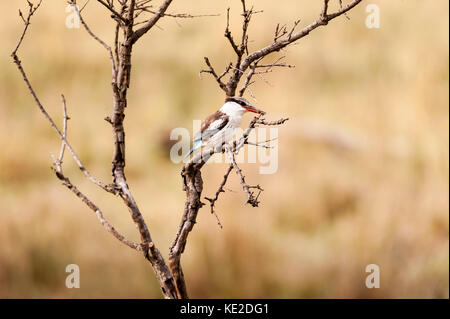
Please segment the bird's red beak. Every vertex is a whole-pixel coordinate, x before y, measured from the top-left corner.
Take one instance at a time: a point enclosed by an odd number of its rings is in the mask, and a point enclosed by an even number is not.
[[[264,115],[265,113],[264,111],[260,110],[255,107],[248,105],[244,106],[243,106],[247,111],[255,113]]]

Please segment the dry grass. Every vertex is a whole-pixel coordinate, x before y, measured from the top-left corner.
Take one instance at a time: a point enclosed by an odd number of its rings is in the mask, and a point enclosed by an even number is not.
[[[364,4],[351,13],[351,21],[341,19],[317,31],[286,51],[288,62],[298,66],[292,70],[281,70],[267,76],[273,88],[261,81],[252,88],[270,118],[288,115],[292,120],[280,130],[279,169],[275,175],[259,175],[257,164],[244,165],[248,180],[265,186],[261,208],[244,207],[245,194],[226,192],[217,207],[225,229],[220,230],[206,207],[202,210],[184,256],[184,270],[192,297],[302,297],[337,298],[381,297],[400,298],[449,297],[449,175],[448,14],[448,1],[380,1],[381,28],[373,31],[364,27]],[[151,270],[138,254],[123,246],[104,231],[92,213],[58,183],[50,171],[49,151],[56,152],[60,143],[33,104],[8,56],[20,31],[17,5],[3,1],[0,5],[2,33],[0,87],[0,297],[161,297]],[[169,161],[167,145],[168,133],[174,127],[191,127],[191,119],[201,119],[220,105],[223,96],[211,79],[196,76],[206,55],[217,65],[226,66],[230,52],[223,37],[224,20],[223,16],[181,21],[165,20],[159,24],[164,30],[154,29],[135,49],[130,105],[126,118],[129,182],[140,204],[157,245],[166,253],[173,237],[184,205],[178,166]],[[90,170],[105,180],[110,179],[111,133],[104,119],[111,107],[108,61],[103,50],[81,30],[65,29],[65,2],[46,1],[37,16],[20,55],[47,109],[60,120],[59,93],[65,93],[71,117],[69,132],[71,141]],[[316,17],[319,2],[287,0],[279,7],[269,0],[256,2],[265,13],[256,17],[250,31],[256,46],[271,40],[275,22],[291,22],[300,17],[304,24]],[[69,158],[64,165],[83,191],[90,192],[119,230],[137,239],[135,228],[120,201],[103,194],[84,181]],[[86,10],[86,19],[103,38],[111,40],[111,24],[101,21],[107,14],[91,1]],[[188,11],[192,13],[223,13],[229,4],[236,16],[239,1],[201,1]],[[204,169],[205,195],[213,194],[226,166],[213,164]],[[65,289],[65,265],[75,263],[81,267],[81,289]],[[381,289],[365,289],[365,265],[375,263],[381,267]],[[317,132],[344,138],[356,147],[346,150],[314,137]],[[171,11],[182,11],[190,6],[178,0]],[[234,175],[228,188],[241,191]]]

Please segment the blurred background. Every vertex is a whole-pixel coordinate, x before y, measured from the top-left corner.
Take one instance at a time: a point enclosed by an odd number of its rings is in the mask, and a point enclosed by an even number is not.
[[[449,116],[448,1],[374,0],[380,9],[380,29],[370,29],[365,26],[367,1],[349,13],[351,21],[342,16],[280,53],[296,69],[278,69],[264,77],[271,85],[259,78],[251,90],[270,119],[291,118],[279,131],[278,170],[274,175],[259,175],[259,164],[242,164],[247,180],[264,188],[259,209],[244,205],[246,198],[234,173],[216,206],[224,229],[220,229],[207,206],[201,209],[182,260],[191,298],[449,298]],[[159,288],[149,264],[138,253],[123,245],[104,230],[94,214],[56,179],[51,170],[50,152],[57,153],[61,143],[37,109],[9,55],[15,45],[23,26],[16,10],[26,10],[26,1],[4,2],[0,2],[2,43],[0,50],[0,297],[43,298],[161,298]],[[183,212],[184,198],[179,165],[169,160],[170,132],[175,127],[192,128],[192,119],[202,119],[223,104],[223,93],[206,73],[201,80],[197,74],[204,66],[203,56],[207,56],[220,73],[234,55],[223,36],[227,7],[231,7],[231,29],[236,39],[241,28],[240,1],[174,1],[170,13],[217,14],[221,16],[192,19],[163,19],[134,47],[132,77],[126,120],[128,182],[142,210],[156,244],[166,257]],[[111,113],[110,65],[105,50],[81,29],[65,27],[67,1],[45,1],[37,13],[19,55],[42,102],[58,123],[62,121],[60,94],[65,93],[70,117],[68,138],[89,170],[104,181],[109,183],[112,140],[110,125],[102,119]],[[250,27],[251,50],[270,43],[277,23],[290,25],[300,17],[302,27],[316,19],[320,11],[321,1],[291,0],[280,2],[262,0],[250,2],[265,12],[255,16]],[[101,207],[109,221],[130,238],[138,241],[138,233],[121,201],[87,183],[67,153],[64,165],[66,174]],[[85,20],[100,37],[112,44],[113,28],[108,12],[93,0],[83,10]],[[204,196],[213,196],[228,164],[210,164],[203,169]],[[65,266],[77,263],[81,272],[81,289],[65,288]],[[380,289],[366,289],[367,264],[378,264],[381,276]],[[272,55],[266,61],[274,61],[281,55]]]

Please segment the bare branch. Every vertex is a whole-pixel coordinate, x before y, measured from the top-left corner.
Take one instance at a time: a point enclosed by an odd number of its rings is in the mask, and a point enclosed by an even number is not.
[[[61,132],[39,100],[28,79],[17,55],[30,23],[31,17],[40,5],[35,6],[28,0],[29,10],[26,19],[19,10],[19,16],[26,25],[16,47],[12,53],[12,57],[38,107],[58,135],[61,141],[61,149],[58,159],[53,156],[54,162],[53,169],[57,177],[96,214],[103,226],[120,241],[130,247],[141,252],[150,263],[160,284],[163,295],[167,298],[189,298],[180,259],[187,245],[187,239],[195,224],[199,209],[205,204],[201,202],[201,194],[203,190],[202,167],[214,153],[225,152],[229,160],[230,164],[214,197],[205,199],[209,201],[211,213],[215,215],[222,228],[214,207],[220,195],[224,190],[232,169],[236,172],[247,198],[247,202],[254,207],[259,206],[259,196],[263,190],[259,185],[253,186],[248,184],[242,171],[236,162],[235,156],[245,144],[269,148],[268,141],[260,142],[248,142],[249,134],[258,125],[280,125],[289,119],[285,118],[275,121],[268,121],[259,115],[252,120],[248,128],[238,140],[231,144],[212,149],[203,150],[184,165],[182,171],[183,189],[186,193],[186,200],[181,222],[169,253],[169,267],[165,262],[161,254],[155,246],[144,218],[128,186],[125,173],[125,133],[124,124],[125,110],[128,104],[127,94],[131,78],[131,58],[133,45],[159,21],[162,17],[189,18],[214,15],[198,15],[165,13],[173,0],[164,0],[156,10],[149,4],[151,0],[118,0],[122,10],[115,9],[114,0],[96,0],[111,13],[116,22],[113,49],[93,33],[81,16],[74,0],[69,3],[74,5],[81,22],[88,33],[108,51],[112,69],[113,110],[111,116],[105,118],[112,126],[114,149],[111,163],[112,185],[106,185],[90,175],[67,140],[67,123],[68,119],[66,101],[62,95],[63,119],[63,127]],[[241,0],[243,17],[241,37],[238,43],[233,37],[230,30],[230,11],[228,7],[225,34],[236,56],[235,62],[229,64],[219,76],[207,58],[204,59],[208,69],[199,72],[211,74],[227,96],[234,96],[241,79],[245,78],[238,95],[243,96],[252,83],[255,75],[267,82],[262,75],[272,72],[275,67],[294,67],[281,62],[282,57],[270,64],[259,64],[267,56],[297,41],[319,26],[325,25],[334,18],[348,12],[362,0],[352,0],[345,6],[339,0],[340,8],[337,12],[329,13],[329,0],[324,0],[323,8],[317,20],[299,31],[296,31],[301,20],[295,21],[291,29],[277,25],[272,43],[249,54],[249,40],[248,29],[253,15],[260,12],[252,8],[248,9],[245,0]],[[120,196],[126,206],[140,234],[140,244],[130,241],[120,234],[107,222],[99,208],[75,187],[63,173],[62,164],[66,147],[70,152],[76,163],[88,179],[106,191]],[[145,16],[152,15],[141,22],[135,22],[140,15]],[[226,83],[222,78],[229,76]],[[134,30],[137,25],[141,26]]]
[[[112,17],[116,18],[116,19],[121,21],[126,24],[128,21],[121,15],[123,14],[118,13],[114,8],[112,4],[105,3],[103,0],[96,0],[100,3],[105,7],[113,14]]]
[[[17,44],[11,55],[12,57],[16,56],[16,54],[22,43],[26,33],[30,24],[31,17],[33,16],[36,11],[40,6],[42,2],[42,0],[40,0],[38,4],[35,6],[29,1],[27,1],[29,6],[29,9],[28,14],[26,20],[24,17],[21,11],[19,9],[19,15],[24,23],[25,25],[21,35]]]
[[[265,120],[264,118],[262,119],[258,118],[256,121],[256,124],[260,124],[268,126],[274,126],[284,124],[290,118],[283,118],[279,120],[269,121]]]
[[[230,8],[228,8],[227,11],[227,22],[225,32],[224,34],[230,43],[230,44],[237,55],[241,54],[240,53],[240,50],[234,41],[231,32],[229,28],[229,18]]]
[[[198,154],[190,159],[190,161],[183,166],[181,174],[183,179],[183,189],[186,193],[186,199],[185,206],[180,225],[174,240],[170,248],[169,257],[169,264],[175,283],[178,297],[183,299],[188,298],[188,296],[181,264],[181,256],[185,249],[188,236],[196,222],[197,215],[200,208],[205,204],[201,202],[200,198],[203,188],[203,182],[201,174],[201,169],[203,166],[216,151],[215,149],[209,148],[202,151]]]
[[[236,44],[231,34],[229,22],[230,8],[227,9],[227,22],[225,31],[225,35],[233,49],[236,56],[236,61],[231,74],[226,84],[226,91],[221,85],[221,89],[225,91],[228,96],[235,96],[237,88],[241,79],[248,69],[250,68],[244,83],[238,93],[238,96],[242,96],[251,84],[251,77],[265,73],[270,73],[273,67],[293,67],[287,65],[274,63],[272,66],[262,66],[270,69],[261,73],[252,70],[256,61],[260,61],[273,52],[277,52],[307,35],[312,31],[320,26],[327,25],[329,21],[341,15],[344,15],[363,0],[352,0],[344,7],[341,0],[339,0],[340,9],[333,13],[329,13],[329,0],[324,0],[322,9],[317,20],[296,32],[297,28],[301,20],[296,20],[288,32],[286,25],[277,24],[272,43],[249,54],[248,45],[248,27],[250,23],[252,15],[261,11],[254,11],[253,8],[247,9],[245,0],[241,0],[243,12],[242,35],[240,45]],[[262,76],[259,77],[268,83]]]
[[[213,214],[218,218],[214,209],[215,205],[215,202],[218,200],[220,193],[225,192],[224,187],[225,186],[230,173],[232,171],[233,167],[230,163],[230,165],[224,175],[221,183],[213,198],[206,197],[204,198],[210,202],[210,208],[211,214]],[[219,224],[220,227],[223,228],[219,220],[218,220]]]
[[[106,191],[111,193],[116,194],[115,188],[105,184],[94,177],[93,177],[85,167],[72,147],[68,142],[62,132],[58,128],[53,120],[44,107],[41,103],[30,83],[28,78],[26,74],[16,53],[19,47],[19,46],[13,51],[12,56],[13,60],[22,76],[22,77],[35,101],[39,109],[48,121],[54,130],[67,147],[72,155],[73,158],[84,175],[92,182]],[[29,20],[31,16],[27,18],[28,23],[25,27],[25,32],[28,24],[29,26]]]
[[[87,205],[96,212],[97,216],[107,230],[120,240],[129,246],[142,252],[145,257],[150,263],[160,284],[162,292],[166,298],[177,298],[176,290],[171,273],[161,254],[154,244],[142,215],[127,185],[124,170],[125,165],[124,140],[125,133],[123,127],[124,110],[127,103],[126,94],[130,79],[132,38],[134,34],[132,28],[134,0],[130,0],[130,7],[128,11],[128,18],[131,22],[124,28],[124,39],[125,45],[121,45],[120,51],[116,50],[116,58],[118,62],[117,71],[113,54],[111,48],[93,33],[82,18],[74,0],[70,3],[74,5],[84,27],[91,36],[108,50],[112,64],[113,76],[113,88],[114,106],[113,115],[109,120],[113,127],[114,145],[114,154],[112,163],[113,185],[106,185],[91,176],[85,168],[71,146],[66,139],[68,118],[65,103],[65,98],[63,98],[64,127],[62,133],[58,128],[41,103],[32,87],[17,55],[18,50],[29,26],[31,17],[36,9],[29,1],[30,9],[26,19],[22,18],[25,22],[24,30],[15,49],[12,53],[12,57],[38,107],[62,141],[62,150],[58,159],[54,158],[56,169],[53,168],[58,178]],[[120,196],[128,208],[141,236],[142,241],[139,245],[127,240],[114,229],[104,218],[100,210],[63,175],[61,164],[65,146],[70,151],[75,161],[88,179],[107,191]],[[122,12],[124,12],[125,2],[121,2],[122,6]],[[118,47],[117,42],[118,35],[116,35],[116,47]],[[107,3],[112,6],[112,2]]]
[[[85,4],[83,5],[79,11],[82,12],[89,2],[91,0],[86,0]]]
[[[279,41],[276,41],[269,45],[248,55],[242,62],[240,66],[240,70],[246,70],[252,62],[264,56],[266,56],[273,52],[278,51],[290,44],[302,38],[307,35],[312,31],[320,26],[326,25],[330,21],[335,18],[347,12],[361,2],[363,0],[354,0],[349,3],[344,7],[334,13],[328,14],[328,0],[325,0],[323,8],[319,17],[316,21],[305,27],[299,31],[295,33],[291,34]]]
[[[188,19],[204,17],[213,17],[220,16],[220,14],[200,14],[196,15],[184,13],[177,13],[179,14],[173,13],[164,13],[163,12],[162,17],[182,18],[187,19]],[[146,8],[141,10],[143,10],[143,11],[154,14],[157,14],[157,12]]]
[[[241,148],[246,144],[248,144],[248,139],[251,132],[257,125],[258,124],[269,126],[273,126],[285,124],[284,123],[290,119],[288,118],[282,118],[278,120],[272,121],[268,121],[263,118],[262,119],[260,115],[254,117],[250,123],[248,128],[244,132],[240,139],[239,139],[233,143],[233,153],[238,154]]]
[[[285,25],[281,27],[280,28],[280,24],[277,24],[274,37],[273,42],[277,42],[278,39],[284,36],[287,32],[286,27]]]
[[[272,141],[277,140],[277,138],[273,138],[275,139],[270,139],[263,141],[252,142],[248,141],[244,144],[251,145],[268,149],[273,149],[274,147],[266,144]]]
[[[201,70],[199,73],[200,76],[203,73],[208,73],[212,75],[215,79],[219,85],[221,89],[225,91],[226,93],[226,86],[221,80],[229,71],[231,68],[231,64],[227,67],[225,71],[219,76],[218,76],[207,57],[204,57],[205,62],[206,64],[209,68],[209,70]]]
[[[62,168],[62,163],[64,155],[64,151],[66,146],[68,147],[73,157],[88,179],[106,190],[111,192],[110,188],[99,181],[92,177],[82,164],[70,145],[67,141],[67,122],[69,118],[67,115],[66,102],[64,97],[62,94],[63,122],[63,132],[61,133],[52,119],[42,105],[29,81],[18,57],[17,52],[23,40],[33,15],[39,7],[41,3],[34,7],[32,3],[28,1],[29,7],[29,11],[26,19],[24,19],[22,14],[20,14],[25,23],[24,29],[17,45],[12,53],[12,57],[38,107],[50,124],[60,137],[62,141],[61,150],[58,159],[54,158],[54,162],[56,169],[52,168],[59,179],[63,181],[63,184],[85,203],[90,208],[95,212],[102,225],[115,237],[123,243],[132,248],[137,250],[140,248],[139,245],[127,239],[115,230],[104,217],[99,208],[73,185],[68,178],[63,175]]]
[[[118,21],[117,20],[116,24],[114,36],[114,57],[115,65],[119,66],[119,40],[120,22]],[[117,76],[119,72],[115,72],[113,80],[114,86],[115,86],[118,80]],[[123,14],[124,10],[125,7],[122,8],[122,12]]]
[[[165,12],[169,6],[171,4],[172,0],[165,0],[161,5],[153,16],[153,17],[148,20],[141,28],[135,31],[132,35],[130,39],[130,43],[132,44],[136,42],[139,38],[150,30],[158,21],[162,16],[164,16]]]
[[[107,51],[108,52],[112,67],[112,74],[114,80],[116,77],[117,70],[115,60],[110,46],[106,44],[106,43],[93,33],[82,17],[80,11],[79,11],[75,0],[72,0],[71,4],[72,4],[79,17],[80,21],[85,29],[92,38],[93,38],[104,47]]]
[[[70,118],[68,117],[67,112],[66,103],[64,95],[61,95],[62,104],[63,118],[63,135],[64,139],[67,139],[67,122]],[[57,168],[58,172],[62,173],[62,163],[65,151],[66,145],[67,144],[63,141],[62,140],[60,154],[55,164]]]
[[[340,9],[344,8],[343,7],[343,1],[341,0],[339,0]],[[348,19],[346,20],[350,20],[350,18],[345,11],[344,16]]]
[[[247,74],[246,79],[243,85],[238,94],[238,96],[240,96],[242,97],[245,91],[250,85],[254,83],[254,82],[251,81],[252,78],[255,73],[255,70],[257,66],[257,63],[253,63],[250,67],[250,69],[248,73]]]
[[[279,63],[281,60],[285,58],[285,56],[282,56],[279,58],[274,62],[270,64],[260,65],[259,64],[255,67],[258,68],[266,68],[271,69],[275,67],[295,68],[295,65],[292,65],[284,63]]]
[[[287,40],[288,39],[290,40],[292,37],[292,35],[295,30],[297,26],[300,22],[301,21],[300,19],[295,21],[293,26],[287,36]]]
[[[225,187],[230,173],[234,168],[240,180],[242,186],[248,197],[247,203],[250,203],[253,207],[257,206],[259,202],[258,199],[260,194],[263,190],[259,185],[253,186],[248,185],[245,181],[245,178],[241,170],[238,166],[235,160],[234,154],[238,154],[241,148],[246,144],[270,148],[270,146],[260,144],[272,141],[270,140],[256,143],[248,142],[248,139],[251,132],[258,124],[271,126],[284,124],[289,118],[284,118],[274,121],[267,121],[259,115],[253,118],[248,127],[239,140],[233,143],[232,147],[227,151],[227,146],[223,147],[221,151],[226,152],[228,157],[229,157],[230,163],[225,173],[222,181],[213,198],[207,197],[204,198],[210,202],[210,211],[215,214],[215,209],[214,211],[215,204],[219,197],[220,193],[224,192]],[[255,196],[251,189],[253,188],[259,190],[258,194]]]
[[[63,174],[62,165],[66,144],[65,140],[67,136],[67,122],[69,119],[67,112],[66,103],[64,95],[61,95],[63,112],[63,133],[64,139],[61,144],[61,152],[57,160],[53,155],[54,164],[56,168],[51,167],[58,179],[62,181],[64,185],[78,197],[92,210],[96,213],[98,219],[108,232],[109,232],[120,241],[126,245],[136,250],[141,250],[141,246],[138,244],[125,238],[125,237],[115,230],[115,229],[104,217],[101,211],[89,198],[79,191],[77,187],[73,185],[69,179]]]
[[[95,212],[97,217],[106,230],[112,234],[116,238],[124,244],[131,248],[141,252],[141,246],[134,242],[129,240],[122,235],[104,218],[103,214],[99,208],[89,199],[85,195],[79,191],[77,187],[73,185],[69,179],[60,172],[54,170],[57,177],[62,181],[64,186],[68,188],[71,191],[85,203],[91,210]],[[54,164],[57,165],[57,163]]]
[[[259,185],[253,186],[248,185],[245,180],[245,176],[243,175],[242,171],[239,167],[236,162],[234,153],[231,147],[226,147],[226,151],[225,151],[230,161],[231,165],[234,169],[240,180],[240,182],[248,198],[247,201],[248,204],[252,205],[252,207],[258,207],[259,203],[258,199],[260,195],[263,190]],[[250,190],[252,189],[256,189],[259,191],[257,195],[255,197],[255,193]]]
[[[328,8],[329,0],[324,0],[324,3],[321,14],[320,13],[320,17],[321,19],[325,19],[327,18]]]

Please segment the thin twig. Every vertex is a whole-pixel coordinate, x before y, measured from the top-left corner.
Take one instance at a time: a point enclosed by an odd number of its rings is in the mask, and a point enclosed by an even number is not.
[[[51,126],[60,138],[65,144],[72,155],[73,158],[84,175],[92,182],[106,191],[111,193],[116,194],[116,190],[115,188],[105,184],[97,179],[91,175],[87,169],[86,169],[76,153],[61,131],[60,131],[51,117],[41,103],[30,83],[28,78],[15,51],[13,54],[13,60],[22,76],[24,81],[26,84],[38,107],[41,112],[49,122]]]
[[[204,57],[205,62],[206,64],[209,68],[209,70],[202,70],[198,73],[201,75],[203,73],[210,73],[215,79],[219,85],[221,89],[225,90],[226,92],[226,86],[221,80],[222,77],[227,73],[228,73],[231,68],[231,64],[227,67],[225,71],[219,77],[216,72],[212,66],[208,58],[209,57]]]
[[[78,197],[93,211],[94,211],[97,217],[106,230],[110,233],[121,242],[126,245],[138,251],[142,250],[140,245],[128,239],[121,234],[107,221],[103,215],[102,211],[89,199],[85,195],[79,191],[77,187],[73,185],[69,179],[61,172],[54,170],[57,177],[62,181],[64,186],[68,188],[71,191]],[[54,165],[57,165],[56,161]]]
[[[114,18],[117,18],[115,19],[119,20],[125,24],[127,23],[127,20],[119,13],[114,9],[112,5],[106,3],[102,0],[96,0],[100,3],[112,13]]]
[[[247,203],[251,205],[253,207],[258,207],[259,203],[258,199],[260,194],[263,190],[259,185],[253,186],[248,185],[245,180],[245,176],[243,174],[241,169],[237,164],[235,158],[234,152],[233,152],[231,147],[226,147],[226,151],[225,151],[230,161],[231,165],[235,171],[239,178],[244,191],[247,195]],[[257,195],[255,197],[255,193],[250,189],[256,189],[259,191]]]
[[[250,70],[254,65],[255,61],[260,61],[272,53],[277,52],[292,44],[304,37],[317,28],[328,24],[333,19],[341,15],[347,16],[347,12],[359,4],[363,0],[353,0],[343,7],[342,0],[339,0],[340,5],[340,9],[332,14],[328,12],[328,6],[329,0],[324,0],[322,9],[317,20],[298,31],[296,30],[300,23],[300,20],[294,21],[293,26],[288,30],[286,25],[277,24],[272,43],[249,54],[248,45],[248,27],[250,23],[252,15],[258,12],[247,8],[245,0],[241,0],[243,12],[243,17],[241,42],[238,46],[231,35],[229,19],[230,9],[227,9],[227,22],[225,32],[225,36],[232,47],[236,57],[236,62],[233,68],[234,72],[232,72],[226,84],[226,90],[221,85],[221,89],[225,91],[228,96],[234,96],[240,81],[249,68],[250,79],[253,75],[258,75],[262,80],[270,85],[268,81],[262,77],[262,73],[270,73],[273,67],[294,67],[289,65],[275,63],[272,65],[261,65],[262,69],[266,67],[270,70],[260,73]],[[252,82],[247,77],[237,95],[242,97]]]
[[[148,20],[142,27],[132,33],[130,40],[130,43],[133,44],[142,36],[146,33],[158,22],[161,17],[163,17],[172,0],[165,0],[160,6],[153,16],[153,17]]]
[[[210,208],[211,214],[212,214],[216,215],[220,227],[223,228],[217,216],[214,208],[215,206],[215,204],[219,197],[220,193],[225,192],[224,187],[227,181],[229,175],[233,168],[234,167],[230,164],[228,168],[223,177],[223,179],[217,191],[216,192],[214,197],[212,198],[205,197],[205,199],[209,201],[210,203]]]
[[[62,104],[63,118],[63,135],[64,139],[67,139],[67,121],[70,119],[67,114],[66,101],[64,95],[61,95]],[[66,144],[63,140],[61,146],[60,154],[57,163],[57,167],[60,172],[62,171],[62,167],[61,166],[65,152]]]
[[[108,52],[112,67],[112,74],[114,80],[116,77],[117,69],[115,61],[111,47],[108,45],[96,35],[93,33],[87,24],[82,17],[80,12],[74,0],[72,0],[72,4],[76,11],[80,20],[80,21],[85,29],[92,38],[93,38],[104,47],[107,51]]]

